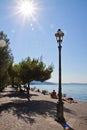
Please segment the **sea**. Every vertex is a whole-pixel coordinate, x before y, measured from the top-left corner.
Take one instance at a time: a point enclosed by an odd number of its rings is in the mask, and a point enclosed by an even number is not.
[[[82,101],[83,102],[87,102],[87,84],[62,84],[62,94],[66,94],[66,97],[71,97],[75,100]],[[55,85],[31,85],[31,88],[36,87],[36,89],[39,89],[40,91],[45,90],[47,90],[49,93],[53,91],[54,89],[58,94],[58,87],[59,89],[58,84]]]

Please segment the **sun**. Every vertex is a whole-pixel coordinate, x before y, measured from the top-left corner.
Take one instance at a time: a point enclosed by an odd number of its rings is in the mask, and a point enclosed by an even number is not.
[[[20,13],[24,15],[26,17],[32,16],[34,14],[35,8],[33,2],[28,0],[24,0],[26,1],[21,1],[19,8]]]
[[[34,21],[36,19],[38,8],[37,4],[33,1],[35,0],[17,0],[16,5],[16,14],[20,15],[23,19],[24,21],[29,20],[33,19],[32,20]]]

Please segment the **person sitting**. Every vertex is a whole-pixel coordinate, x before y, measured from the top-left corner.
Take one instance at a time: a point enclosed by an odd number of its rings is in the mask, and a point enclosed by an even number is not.
[[[55,90],[53,90],[53,92],[51,94],[51,98],[57,98],[57,96]]]

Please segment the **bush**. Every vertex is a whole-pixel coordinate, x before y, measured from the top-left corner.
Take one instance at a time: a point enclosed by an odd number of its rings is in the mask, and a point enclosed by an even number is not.
[[[48,94],[48,90],[42,90],[42,94],[47,95]]]
[[[31,91],[35,91],[36,89],[36,87],[33,87],[32,86]]]
[[[62,97],[66,97],[68,95],[64,93],[63,95],[62,93]]]

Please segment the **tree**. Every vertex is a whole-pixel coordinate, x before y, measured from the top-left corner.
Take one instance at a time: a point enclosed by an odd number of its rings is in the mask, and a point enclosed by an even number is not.
[[[8,74],[8,70],[7,72],[9,64],[9,63],[13,58],[11,51],[9,47],[10,41],[9,43],[9,39],[8,39],[6,34],[2,33],[4,32],[2,30],[0,33],[0,39],[1,39],[5,40],[6,44],[6,46],[2,48],[0,48],[0,91],[2,91],[6,85],[7,84]]]
[[[22,85],[22,82],[20,76],[20,65],[19,64],[15,64],[13,67],[14,75],[14,85],[15,83],[18,87],[21,83]]]
[[[30,86],[30,82],[34,80],[43,82],[44,81],[49,79],[50,77],[51,79],[51,74],[53,71],[53,65],[49,65],[47,68],[46,66],[43,62],[42,59],[38,60],[40,59],[35,59],[31,60],[30,57],[27,57],[26,59],[21,62],[20,63],[20,77],[22,81],[25,85],[26,82],[28,84],[27,93],[29,95]],[[29,98],[28,99],[29,101]]]
[[[22,84],[22,81],[20,77],[20,64],[17,64],[13,65],[12,61],[9,65],[8,69],[8,73],[10,78],[10,82],[14,88],[14,85],[20,86],[18,85]]]

